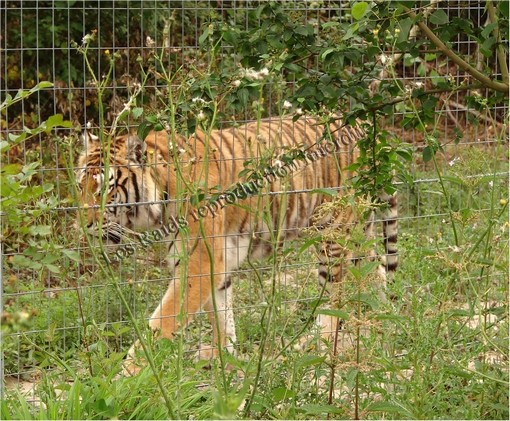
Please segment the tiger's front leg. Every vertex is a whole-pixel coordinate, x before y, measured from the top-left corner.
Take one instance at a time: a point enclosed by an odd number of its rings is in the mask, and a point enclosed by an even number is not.
[[[174,278],[149,320],[149,325],[159,338],[165,338],[172,339],[179,329],[186,327],[196,313],[202,309],[210,310],[212,306],[212,294],[214,290],[217,307],[218,323],[213,323],[213,337],[218,343],[213,345],[228,346],[235,337],[235,330],[232,310],[230,285],[225,289],[226,282],[225,259],[221,241],[210,237],[206,239],[195,237],[195,241],[189,240],[185,242],[186,248],[183,252],[187,254],[179,259],[180,263],[176,269]],[[139,371],[140,367],[136,363],[136,353],[141,347],[138,341],[129,350],[124,366],[124,374],[131,375]],[[177,249],[184,249],[183,241],[178,241]],[[215,316],[211,315],[210,319],[215,321]]]

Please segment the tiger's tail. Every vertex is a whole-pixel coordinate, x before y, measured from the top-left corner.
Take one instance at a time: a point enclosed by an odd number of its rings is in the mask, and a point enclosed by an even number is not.
[[[383,236],[384,254],[382,261],[383,266],[388,277],[391,279],[398,266],[398,251],[397,247],[398,231],[398,207],[397,194],[395,193],[391,195],[384,193],[379,196],[383,204],[382,217]]]

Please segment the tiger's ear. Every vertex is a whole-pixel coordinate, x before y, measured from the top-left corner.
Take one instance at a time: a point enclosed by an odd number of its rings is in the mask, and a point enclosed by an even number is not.
[[[92,134],[85,130],[81,135],[80,138],[83,143],[84,151],[88,151],[91,147],[96,146],[99,144],[99,137],[96,136]]]
[[[146,143],[136,135],[129,135],[127,139],[127,157],[131,160],[141,164],[145,163],[145,154],[147,147]]]

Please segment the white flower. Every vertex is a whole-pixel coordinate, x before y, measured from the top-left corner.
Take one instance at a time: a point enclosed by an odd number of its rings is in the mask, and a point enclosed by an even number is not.
[[[192,98],[192,100],[193,103],[198,103],[205,104],[206,102],[206,101],[199,97],[196,97]]]
[[[302,108],[297,108],[296,110],[296,114],[299,115],[303,115],[303,111]]]
[[[451,167],[455,165],[456,162],[459,161],[460,158],[456,157],[458,158],[454,158],[453,160],[449,161],[448,165]]]
[[[241,75],[245,78],[251,80],[262,80],[269,75],[269,70],[266,68],[264,68],[259,71],[257,71],[252,68],[247,68],[249,69],[242,69]]]
[[[242,73],[243,77],[248,79],[255,80],[258,78],[258,74],[253,68],[249,68],[247,69],[243,69]]]
[[[232,83],[233,86],[235,87],[239,87],[241,85],[241,81],[239,80],[234,80]]]
[[[202,111],[200,111],[197,115],[197,120],[202,121],[206,119],[206,116],[204,112]]]
[[[149,48],[153,48],[155,45],[155,41],[149,36],[147,36],[146,39],[146,46]]]
[[[89,34],[86,34],[82,39],[82,44],[84,45],[88,45],[93,39],[94,38],[93,35]]]
[[[490,188],[493,188],[493,181],[489,181],[488,184]]]
[[[292,103],[286,100],[285,100],[282,106],[284,110],[285,109],[290,109],[292,107]]]
[[[264,68],[259,71],[259,75],[262,77],[268,76],[269,75],[269,71],[268,69],[264,67]]]

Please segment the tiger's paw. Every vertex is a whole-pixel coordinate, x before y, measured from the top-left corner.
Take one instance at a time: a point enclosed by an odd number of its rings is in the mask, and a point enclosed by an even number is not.
[[[206,344],[201,344],[200,347],[195,354],[194,360],[198,362],[205,362],[202,368],[207,369],[211,369],[213,364],[215,360],[219,360],[219,351],[217,347],[212,345]],[[226,348],[222,351],[224,355],[231,355],[235,356],[235,351]],[[228,370],[234,369],[233,365],[227,362],[224,368]]]
[[[209,362],[203,368],[210,369],[211,367],[211,361],[218,357],[218,350],[215,346],[208,344],[201,344],[199,348],[196,352],[194,356],[194,360],[198,362],[199,361],[205,361]]]
[[[137,375],[145,366],[145,361],[141,360],[140,359],[136,360],[132,358],[128,355],[128,357],[123,361],[122,366],[122,376],[127,377],[129,377]]]

